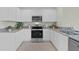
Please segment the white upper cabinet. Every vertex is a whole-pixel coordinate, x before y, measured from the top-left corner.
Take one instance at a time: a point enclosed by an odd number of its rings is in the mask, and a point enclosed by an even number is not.
[[[33,11],[32,9],[31,15],[34,16],[42,16],[42,14],[41,10],[35,9]]]
[[[17,15],[17,8],[13,7],[9,7],[11,8],[8,8],[8,15],[9,13],[8,17],[10,20],[15,21],[16,21],[17,17],[16,19]]]
[[[28,22],[32,22],[32,16],[42,16],[39,14],[41,14],[39,10],[36,10],[34,9],[35,10],[31,9],[33,10],[28,9],[26,10],[19,10],[21,11],[17,14],[20,15],[18,17],[19,21],[21,21],[25,22],[23,21]]]
[[[23,21],[30,22],[32,21],[32,13],[31,15],[32,11],[30,10],[20,10],[19,9],[18,14],[17,18],[18,16],[17,20],[19,21]]]
[[[56,21],[56,8],[44,8],[38,7],[40,8],[36,7],[38,8],[19,8],[20,10],[18,14],[19,16],[18,17],[19,21],[23,21],[32,22],[32,16],[42,16],[42,21],[45,22],[51,22]]]
[[[15,7],[0,7],[0,21],[16,21],[17,17],[17,8]]]
[[[0,21],[21,21],[26,22],[24,21],[28,22],[32,22],[32,16],[42,16],[42,21],[45,22],[51,22],[56,21],[56,8],[44,8],[38,7],[40,8],[36,7],[38,8],[24,8],[24,9],[16,7],[0,7]]]
[[[0,7],[0,21],[2,21],[8,18],[8,8]]]
[[[56,9],[45,9],[43,10],[42,11],[42,16],[43,22],[51,22],[56,21]]]

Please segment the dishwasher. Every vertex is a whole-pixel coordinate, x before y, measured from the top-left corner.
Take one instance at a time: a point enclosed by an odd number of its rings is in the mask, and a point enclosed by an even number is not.
[[[79,51],[79,41],[75,40],[71,38],[69,38],[68,49],[70,51]]]

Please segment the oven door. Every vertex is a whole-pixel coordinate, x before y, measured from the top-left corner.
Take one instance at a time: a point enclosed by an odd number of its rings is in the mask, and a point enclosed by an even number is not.
[[[31,38],[43,38],[43,30],[32,30],[31,33]]]

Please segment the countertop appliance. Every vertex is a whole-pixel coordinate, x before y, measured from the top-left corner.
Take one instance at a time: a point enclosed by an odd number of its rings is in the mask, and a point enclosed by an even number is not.
[[[69,38],[69,42],[68,45],[69,51],[79,51],[79,41],[75,40],[71,38]]]
[[[42,16],[32,16],[32,22],[42,22]]]

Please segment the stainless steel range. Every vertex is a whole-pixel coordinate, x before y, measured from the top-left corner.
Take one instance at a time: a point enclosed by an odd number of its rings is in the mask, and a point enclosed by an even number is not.
[[[43,41],[43,27],[38,24],[34,23],[34,24],[31,29],[31,37],[33,41],[39,41],[37,42],[42,41]],[[42,22],[42,16],[32,16],[32,22],[38,22],[38,23]]]

